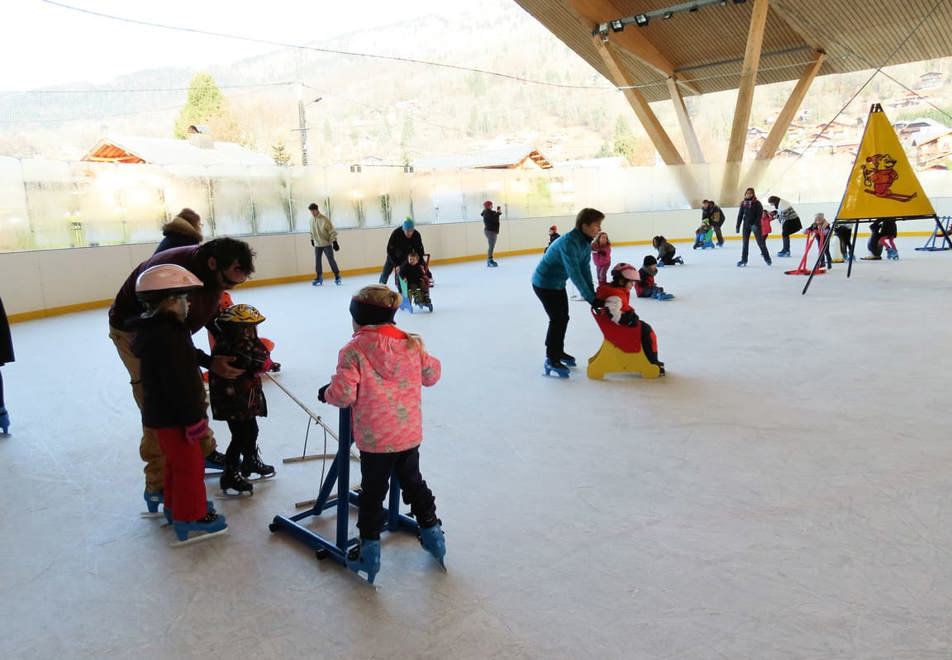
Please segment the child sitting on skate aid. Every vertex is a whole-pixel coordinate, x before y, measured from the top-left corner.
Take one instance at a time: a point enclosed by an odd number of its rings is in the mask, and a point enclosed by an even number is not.
[[[430,275],[425,264],[421,262],[421,257],[412,249],[407,256],[407,260],[398,269],[398,280],[401,291],[405,298],[404,306],[412,311],[412,305],[416,305],[421,308],[426,307],[432,312],[433,308],[429,293],[430,285]]]
[[[632,265],[623,262],[615,265],[611,271],[612,281],[607,284],[599,285],[595,293],[598,304],[614,324],[630,328],[640,335],[641,349],[648,362],[658,367],[661,375],[665,374],[664,365],[658,358],[657,339],[650,325],[641,320],[630,303],[630,292],[634,284],[639,281],[639,271]]]
[[[354,333],[352,338],[339,352],[336,372],[328,385],[321,387],[318,393],[319,400],[342,408],[352,406],[353,436],[360,452],[361,484],[357,525],[360,536],[359,557],[347,565],[355,572],[364,571],[371,584],[380,568],[380,533],[383,522],[383,502],[388,492],[391,474],[398,478],[403,496],[419,526],[419,539],[422,546],[442,564],[445,553],[445,542],[441,524],[436,512],[435,499],[419,471],[419,447],[422,441],[421,404],[421,386],[433,386],[441,376],[441,362],[427,353],[420,337],[400,330],[394,323],[395,314],[400,305],[401,296],[384,285],[376,284],[361,288],[350,302]]]
[[[185,322],[188,312],[187,292],[203,288],[203,283],[185,268],[172,264],[162,264],[147,268],[136,280],[135,291],[145,310],[139,319],[132,322],[136,335],[131,349],[141,362],[140,374],[143,392],[141,407],[142,425],[155,429],[165,460],[163,493],[165,517],[172,526],[180,544],[222,533],[227,529],[224,516],[217,514],[206,496],[204,481],[204,460],[200,440],[207,434],[208,426],[205,408],[204,390],[191,333]],[[193,532],[201,536],[189,538]]]

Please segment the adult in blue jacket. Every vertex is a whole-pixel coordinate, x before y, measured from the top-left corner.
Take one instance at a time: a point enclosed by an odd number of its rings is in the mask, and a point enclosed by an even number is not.
[[[532,285],[549,318],[549,324],[545,342],[546,348],[545,372],[555,371],[560,377],[568,377],[568,366],[576,366],[575,358],[564,352],[564,340],[569,319],[568,300],[565,287],[568,279],[572,280],[583,298],[591,304],[595,304],[595,291],[591,271],[591,242],[600,231],[604,214],[594,208],[584,208],[577,215],[574,229],[563,235],[548,247],[532,276]]]

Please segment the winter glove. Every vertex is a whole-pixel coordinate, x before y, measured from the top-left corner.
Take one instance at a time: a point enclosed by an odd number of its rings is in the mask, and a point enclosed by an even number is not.
[[[634,311],[625,311],[620,315],[619,322],[622,325],[629,326],[633,326],[638,322],[639,318]]]
[[[327,403],[325,396],[326,390],[329,388],[330,384],[326,384],[319,389],[318,394],[318,400],[323,403]]]
[[[312,247],[316,247],[315,242],[313,239],[310,239],[310,244],[311,242]]]
[[[277,362],[272,362],[269,367],[268,371],[272,373],[276,373],[280,372],[281,368],[281,364]]]
[[[189,444],[194,444],[200,442],[208,433],[208,419],[203,417],[197,422],[185,427],[186,442]]]
[[[605,301],[597,298],[592,301],[591,305],[592,311],[596,314],[601,314],[605,312]]]
[[[335,252],[340,250],[340,248],[339,244],[337,240],[333,240],[332,245],[333,249]]]

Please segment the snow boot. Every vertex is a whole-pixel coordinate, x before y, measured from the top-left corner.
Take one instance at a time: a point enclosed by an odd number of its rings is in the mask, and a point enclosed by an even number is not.
[[[380,569],[380,540],[376,540],[360,539],[359,554],[357,560],[352,560],[348,559],[347,566],[356,573],[362,571],[366,572],[368,583],[373,584],[376,575]]]
[[[219,470],[224,470],[225,466],[225,455],[215,450],[214,450],[206,456],[204,460],[204,466],[206,469]]]
[[[547,377],[553,371],[557,374],[559,378],[569,378],[569,369],[560,361],[547,358],[544,363],[544,372]]]
[[[445,569],[444,559],[446,551],[445,544],[445,538],[440,521],[438,519],[434,525],[426,528],[420,528],[419,533],[419,539],[422,547],[430,553],[440,564]]]
[[[11,421],[10,418],[9,413],[5,407],[0,406],[0,428],[3,434],[8,434]]]
[[[148,509],[148,513],[153,514],[157,514],[159,505],[164,502],[163,491],[157,491],[151,492],[147,490],[144,493],[144,499]]]
[[[259,478],[268,478],[274,476],[275,470],[272,465],[265,464],[261,461],[259,447],[256,445],[252,455],[244,457],[240,465],[240,472],[243,477],[247,479],[253,474],[257,474]]]
[[[237,491],[237,495],[239,496],[246,492],[253,496],[253,485],[246,480],[239,470],[238,466],[226,466],[224,471],[220,479],[220,488],[225,495],[232,495],[227,491],[232,490]]]

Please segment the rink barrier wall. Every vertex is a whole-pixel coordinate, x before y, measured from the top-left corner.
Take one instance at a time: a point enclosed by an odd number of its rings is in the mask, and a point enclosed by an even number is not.
[[[17,322],[107,307],[124,280],[137,265],[153,254],[155,243],[0,253],[0,291],[10,322]],[[238,236],[251,244],[256,253],[254,278],[241,287],[267,286],[313,280],[314,254],[306,233],[284,233],[269,235]],[[698,209],[661,212],[610,214],[603,225],[615,246],[649,245],[654,235],[662,234],[675,243],[692,243],[700,218]],[[434,265],[486,260],[486,245],[482,221],[417,225]],[[380,273],[386,243],[394,227],[345,229],[339,231],[340,250],[336,256],[343,277]],[[548,227],[554,223],[562,234],[574,227],[574,215],[503,221],[494,256],[501,257],[541,254],[548,241]],[[928,220],[907,221],[900,226],[900,236],[930,236],[934,225]],[[806,227],[815,212],[824,212],[828,218],[835,214],[836,206],[829,204],[803,204],[797,206]],[[726,208],[726,240],[740,239],[733,232],[736,209]],[[952,215],[952,198],[933,201],[940,215]]]

